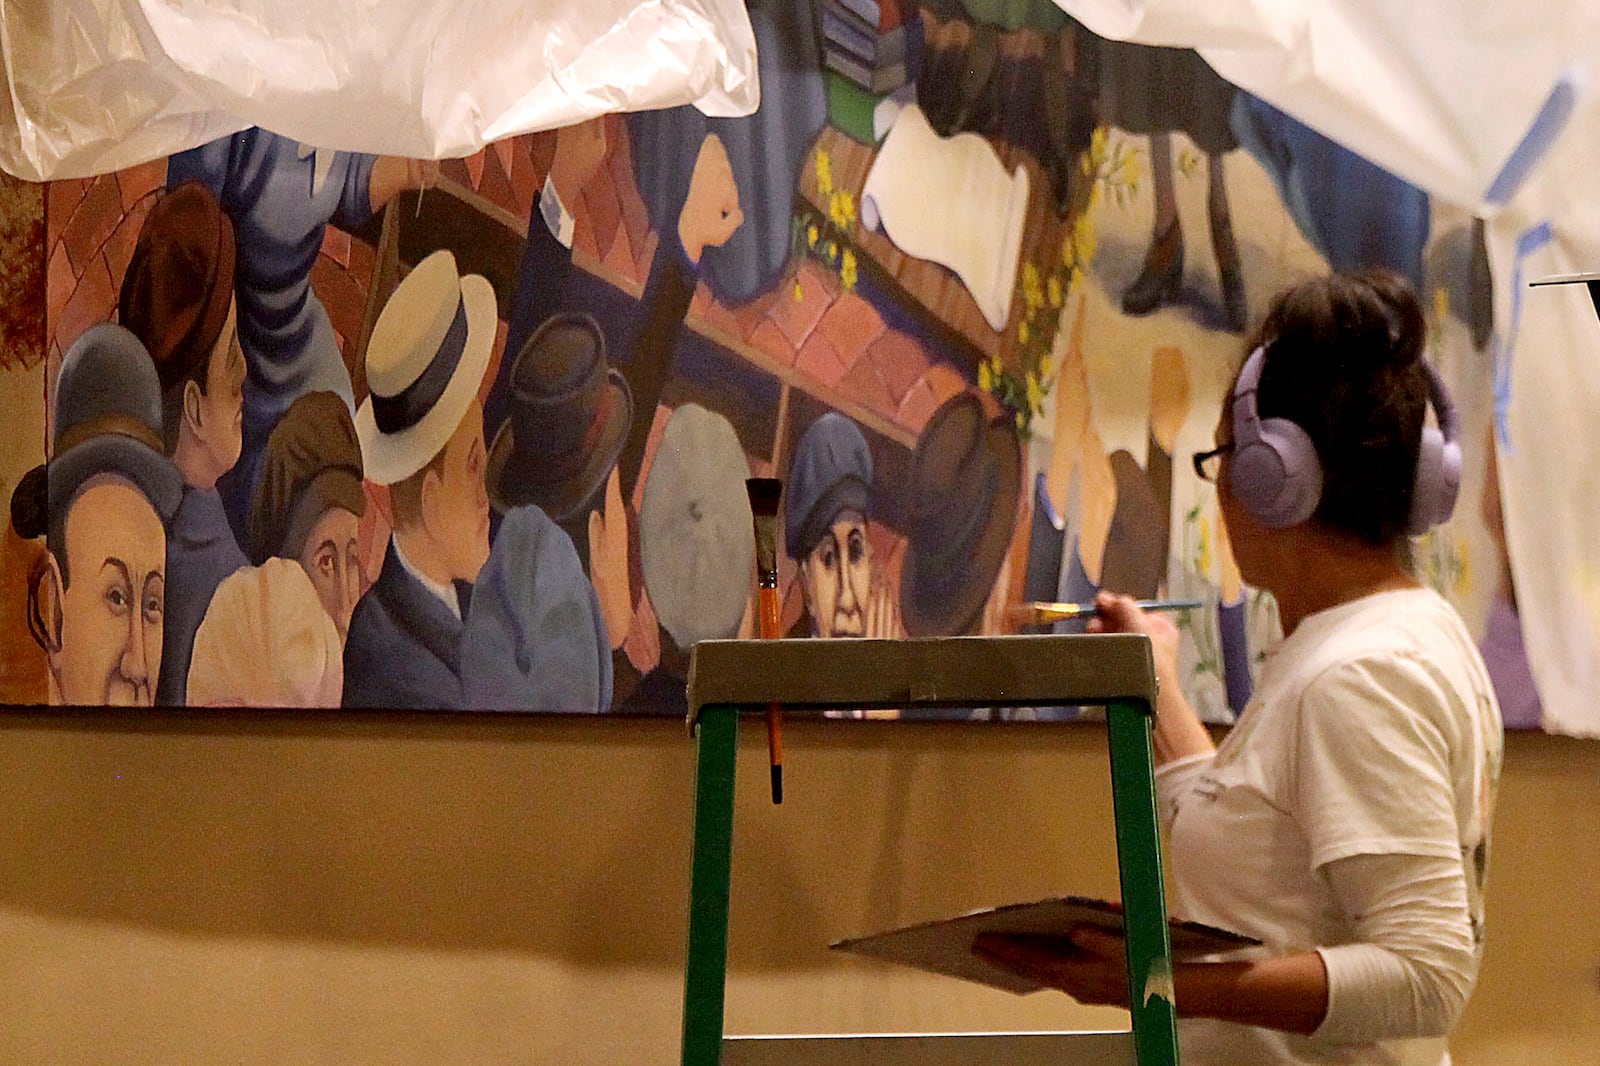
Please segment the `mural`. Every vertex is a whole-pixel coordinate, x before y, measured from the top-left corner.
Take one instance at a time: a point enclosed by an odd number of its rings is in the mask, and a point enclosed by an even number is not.
[[[1411,278],[1433,311],[1433,356],[1455,388],[1466,427],[1466,492],[1483,494],[1492,395],[1489,278],[1480,225],[1223,80],[1192,51],[1105,41],[1044,0],[758,0],[751,4],[764,104],[749,118],[708,118],[691,107],[631,114],[502,141],[469,158],[432,162],[332,151],[255,128],[116,174],[49,185],[43,232],[5,235],[9,263],[38,241],[46,286],[0,277],[46,313],[36,355],[4,354],[9,433],[1,475],[11,502],[0,584],[7,702],[346,707],[682,714],[688,651],[697,640],[754,635],[753,531],[744,478],[784,479],[783,626],[788,636],[918,636],[1014,632],[1023,602],[1090,599],[1097,588],[1202,600],[1182,616],[1185,681],[1206,718],[1232,721],[1278,625],[1271,598],[1242,585],[1209,485],[1192,474],[1190,454],[1206,449],[1248,325],[1279,286],[1319,271],[1383,264]],[[1418,568],[1499,645],[1516,643],[1492,499],[1417,543]],[[1078,718],[1074,707],[993,712],[1001,718]]]

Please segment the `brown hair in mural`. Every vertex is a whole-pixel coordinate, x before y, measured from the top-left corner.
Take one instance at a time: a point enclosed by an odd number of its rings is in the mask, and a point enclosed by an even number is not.
[[[252,510],[250,544],[251,559],[259,567],[275,556],[299,561],[343,642],[348,632],[352,613],[364,589],[358,556],[359,521],[367,511],[361,450],[353,420],[343,400],[332,392],[319,391],[306,394],[293,402],[268,438]]]
[[[151,705],[160,676],[166,569],[164,524],[176,509],[181,491],[181,478],[162,450],[160,385],[154,365],[139,340],[120,326],[100,325],[87,330],[66,353],[56,384],[53,452],[47,465],[32,470],[13,491],[11,520],[20,537],[46,536],[46,563],[34,576],[27,609],[30,629],[48,657],[51,702],[75,705]]]
[[[161,678],[155,696],[160,704],[183,705],[194,634],[219,583],[247,562],[227,519],[216,483],[240,460],[245,361],[238,338],[234,290],[236,254],[234,228],[208,188],[188,182],[158,199],[145,219],[120,289],[118,320],[144,344],[154,362],[161,385],[164,443],[184,483],[183,497],[168,529],[166,602]]]

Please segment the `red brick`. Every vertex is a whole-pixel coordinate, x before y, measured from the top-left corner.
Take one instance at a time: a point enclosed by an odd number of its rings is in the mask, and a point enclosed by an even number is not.
[[[47,271],[46,314],[46,337],[53,339],[56,335],[60,314],[76,287],[78,279],[75,275],[63,246],[58,245],[49,260]]]
[[[800,350],[795,364],[796,368],[825,386],[832,387],[837,385],[845,375],[847,368],[832,344],[819,334],[813,333]]]
[[[132,257],[143,224],[157,200],[157,195],[151,194],[136,202],[117,228],[106,241],[104,252],[111,274],[119,289]]]
[[[502,174],[509,181],[514,171],[515,147],[512,139],[507,138],[494,142],[489,147],[491,152],[498,164]]]
[[[125,210],[132,208],[134,204],[146,196],[165,187],[167,173],[167,159],[163,157],[119,172],[116,176],[122,203]]]
[[[472,155],[466,157],[464,161],[467,171],[469,184],[475,191],[481,186],[486,166],[483,149]]]
[[[92,181],[81,179],[64,179],[50,182],[47,186],[46,205],[47,242],[53,247],[85,195]]]
[[[361,240],[353,240],[350,249],[350,261],[348,269],[351,276],[361,287],[364,293],[370,293],[373,275],[376,267],[376,250]]]
[[[471,185],[472,178],[465,159],[455,158],[440,161],[440,176],[462,185]]]
[[[609,254],[613,244],[618,238],[621,222],[621,209],[613,185],[604,179],[604,170],[585,186],[581,197],[584,208],[595,230],[595,237],[603,258]]]
[[[736,324],[737,336],[748,341],[760,326],[766,322],[774,304],[781,295],[785,295],[792,300],[792,284],[786,285],[781,283],[775,288],[760,295],[732,310]]]
[[[116,306],[116,290],[112,285],[110,273],[103,257],[96,256],[90,263],[60,312],[55,337],[65,351],[87,329],[96,324],[109,321]]]
[[[741,324],[735,313],[713,298],[707,301],[700,319],[703,324],[728,338],[742,338]]]
[[[480,194],[493,203],[509,212],[514,212],[516,208],[516,198],[511,185],[509,175],[502,170],[497,160],[486,150],[484,156],[486,164],[479,187]]]
[[[796,278],[800,287],[801,299],[793,299],[794,284],[787,285],[791,298],[775,301],[770,318],[784,333],[794,348],[801,350],[832,302],[833,293],[828,281],[808,261],[803,261]]]
[[[642,262],[633,254],[626,241],[614,241],[610,250],[604,259],[605,265],[617,273],[642,287],[648,274],[650,260],[646,259]]]
[[[869,407],[892,417],[897,409],[897,403],[875,370],[870,359],[860,358],[850,368],[840,383],[839,391],[845,395],[855,399]]]
[[[871,344],[881,336],[886,328],[881,317],[873,306],[855,292],[844,292],[824,314],[817,326],[818,332],[829,339],[847,365],[853,366]]]
[[[796,351],[781,330],[769,320],[761,322],[748,338],[749,342],[762,352],[784,365],[793,365],[796,358]]]
[[[655,254],[659,241],[658,235],[652,231],[647,231],[644,241],[635,247],[633,256],[634,264],[633,269],[629,276],[642,279],[647,276]],[[614,254],[623,251],[620,247],[614,250]]]
[[[931,360],[921,344],[906,334],[891,329],[886,331],[867,349],[867,356],[897,404],[929,368]]]
[[[932,389],[925,380],[919,380],[906,394],[901,401],[895,418],[899,424],[919,435],[938,405],[934,398]]]
[[[320,255],[313,265],[311,273],[311,285],[324,306],[334,329],[345,337],[354,338],[360,335],[366,311],[366,294],[333,259]]]
[[[65,226],[62,238],[77,274],[81,276],[123,216],[120,197],[114,177],[106,176],[96,180]]]
[[[324,230],[324,236],[320,250],[323,257],[331,259],[341,267],[348,269],[350,262],[350,251],[352,239],[348,233],[334,226],[327,226]]]
[[[517,149],[513,155],[510,176],[512,189],[516,204],[516,213],[520,219],[531,217],[533,205],[543,185],[543,178],[537,169],[522,138],[517,138]]]
[[[604,260],[592,225],[586,212],[577,212],[574,217],[573,241],[572,248],[574,253]]]

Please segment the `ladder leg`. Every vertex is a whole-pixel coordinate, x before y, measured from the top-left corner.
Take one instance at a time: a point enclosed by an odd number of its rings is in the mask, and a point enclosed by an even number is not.
[[[704,707],[699,718],[693,857],[690,893],[688,959],[686,967],[681,1061],[684,1066],[718,1066],[723,1032],[730,888],[736,742],[738,714],[734,706],[721,705]]]
[[[1178,1059],[1170,948],[1155,797],[1151,721],[1142,703],[1116,701],[1107,706],[1113,798],[1122,898],[1125,917],[1132,1025],[1139,1066],[1174,1066]]]

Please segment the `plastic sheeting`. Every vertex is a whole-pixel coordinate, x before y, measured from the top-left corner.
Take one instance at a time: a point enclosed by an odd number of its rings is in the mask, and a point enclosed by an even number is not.
[[[8,80],[0,104],[0,167],[29,181],[76,177],[112,171],[178,152],[254,124],[318,146],[421,158],[457,158],[513,134],[568,125],[599,114],[693,104],[711,116],[749,115],[759,104],[755,38],[741,0],[95,0],[6,0],[0,7],[0,49]]]
[[[1600,60],[1600,8],[1559,0],[1461,0],[1448,4],[1371,4],[1357,0],[1056,0],[1057,5],[1104,37],[1195,48],[1223,77],[1441,199],[1484,213],[1494,282],[1495,329],[1487,354],[1468,372],[1493,376],[1498,467],[1508,547],[1528,656],[1550,731],[1600,738],[1600,465],[1600,326],[1583,286],[1528,289],[1528,282],[1547,275],[1600,270],[1600,94],[1594,92]],[[1463,498],[1456,521],[1469,521],[1474,501]]]

